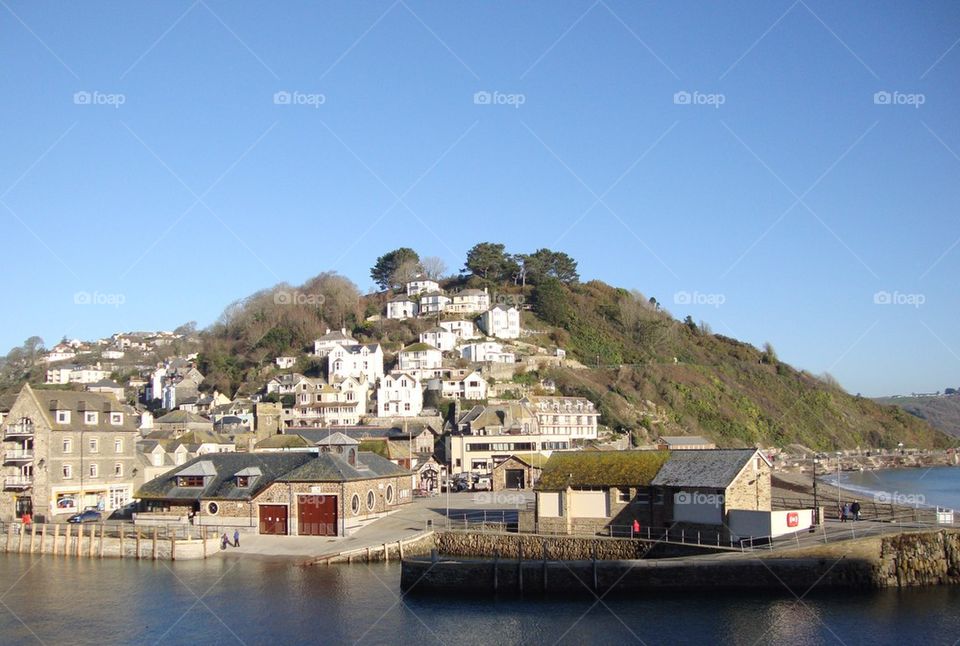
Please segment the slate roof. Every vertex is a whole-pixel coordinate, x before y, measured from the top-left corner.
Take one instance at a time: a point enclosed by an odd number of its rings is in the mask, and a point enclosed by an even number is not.
[[[268,449],[273,449],[306,448],[312,446],[312,443],[300,436],[295,434],[277,434],[266,438],[256,443],[255,450]]]
[[[283,482],[296,482],[331,481],[338,482],[359,480],[403,474],[407,472],[394,464],[372,453],[360,452],[358,456],[358,465],[354,467],[341,457],[330,453],[321,453],[312,460],[277,479]]]
[[[74,430],[80,426],[87,430],[124,431],[137,430],[136,415],[131,407],[121,404],[114,394],[83,391],[77,391],[34,389],[27,384],[22,388],[34,397],[52,429],[57,430]],[[67,410],[77,413],[81,408],[86,411],[109,412],[123,412],[123,423],[119,425],[111,425],[107,415],[100,414],[96,425],[84,425],[82,419],[76,419],[76,415],[71,416],[71,422],[67,424],[58,424],[52,410]]]
[[[212,424],[211,420],[197,414],[178,409],[170,412],[154,420],[154,424],[168,424],[172,423],[176,424],[193,423],[197,423]]]
[[[701,436],[662,436],[657,439],[669,445],[680,446],[714,444],[712,441]]]
[[[670,452],[670,460],[666,462],[657,474],[652,483],[657,486],[694,487],[725,489],[734,479],[741,470],[757,452],[755,449],[695,449]]]
[[[312,454],[307,452],[283,452],[281,453],[217,453],[201,456],[187,462],[181,468],[170,471],[142,485],[136,496],[142,499],[178,500],[219,499],[248,500],[254,497],[281,476],[287,474],[316,457]],[[209,462],[217,473],[209,478],[205,487],[178,487],[176,475],[200,462]],[[263,474],[251,482],[251,486],[237,489],[234,477],[237,472],[250,467],[258,467]]]
[[[365,439],[383,439],[404,440],[408,438],[408,433],[398,427],[335,427],[324,429],[286,429],[286,435],[299,435],[312,444],[326,444],[331,436],[342,434],[354,440],[361,441]],[[415,437],[427,429],[423,424],[416,428],[412,423],[409,427],[409,436]]]

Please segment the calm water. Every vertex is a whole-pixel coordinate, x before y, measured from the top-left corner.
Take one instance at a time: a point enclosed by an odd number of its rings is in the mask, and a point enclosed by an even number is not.
[[[398,565],[348,566],[306,568],[274,561],[228,558],[170,564],[112,560],[99,561],[10,555],[1,557],[0,644],[119,644],[142,643],[207,644],[403,643],[408,644],[623,643],[668,644],[828,644],[954,644],[960,635],[960,589],[947,588],[820,596],[814,591],[799,604],[791,595],[709,595],[604,599],[606,607],[589,600],[406,598],[399,602]]]
[[[841,485],[846,488],[863,493],[865,498],[870,500],[876,499],[886,502],[892,500],[908,504],[918,503],[933,506],[947,507],[960,511],[960,467],[935,467],[841,473]],[[835,475],[829,480],[835,481]]]

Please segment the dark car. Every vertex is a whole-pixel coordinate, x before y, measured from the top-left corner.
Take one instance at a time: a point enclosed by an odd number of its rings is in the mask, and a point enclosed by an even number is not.
[[[72,516],[67,519],[67,523],[77,523],[100,522],[103,517],[99,511],[93,509],[89,509]]]

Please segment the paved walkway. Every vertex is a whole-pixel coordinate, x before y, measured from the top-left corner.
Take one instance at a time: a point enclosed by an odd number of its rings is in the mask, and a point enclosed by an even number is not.
[[[445,524],[445,518],[449,517],[453,523],[462,519],[465,514],[473,520],[481,519],[485,511],[491,520],[515,519],[517,512],[527,501],[532,499],[532,494],[519,494],[515,492],[464,492],[427,498],[418,498],[391,514],[366,525],[346,537],[269,536],[252,533],[241,533],[240,547],[229,547],[219,553],[226,555],[238,554],[268,557],[301,557],[305,560],[337,554],[341,552],[369,547],[378,547],[384,544],[408,539],[425,530],[429,520],[438,525]]]

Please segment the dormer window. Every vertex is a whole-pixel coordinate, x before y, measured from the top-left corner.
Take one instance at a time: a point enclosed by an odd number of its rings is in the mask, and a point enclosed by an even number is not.
[[[239,488],[245,488],[249,487],[251,478],[248,476],[237,476],[236,481],[236,486]]]
[[[117,412],[110,412],[110,421],[112,425],[122,425],[123,421],[123,413]]]
[[[84,423],[89,425],[93,425],[97,424],[98,420],[98,415],[96,411],[84,411]]]
[[[188,475],[186,476],[177,476],[177,487],[204,487],[204,476],[198,476]]]
[[[56,410],[56,420],[58,424],[70,424],[70,411],[66,410]]]

